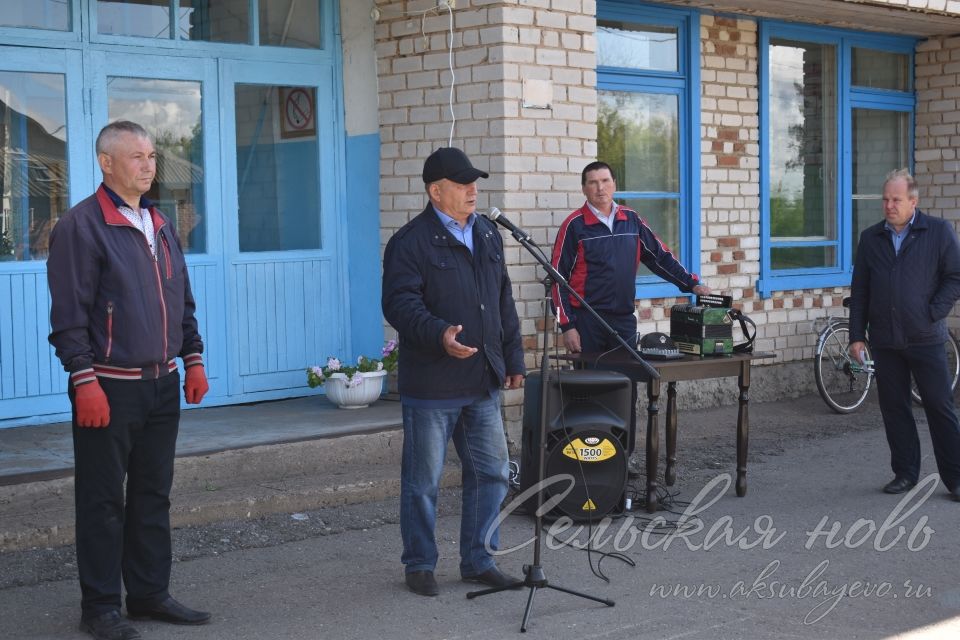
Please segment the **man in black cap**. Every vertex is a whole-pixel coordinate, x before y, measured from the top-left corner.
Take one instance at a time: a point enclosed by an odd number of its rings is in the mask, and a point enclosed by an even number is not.
[[[433,573],[439,556],[435,540],[436,503],[448,440],[452,439],[462,463],[462,507],[460,543],[460,577],[494,587],[520,582],[498,571],[491,553],[498,548],[497,514],[508,484],[508,454],[501,415],[499,388],[520,388],[525,372],[519,322],[504,258],[501,235],[489,220],[476,215],[477,179],[489,175],[473,167],[466,155],[457,148],[439,148],[424,163],[423,178],[430,201],[423,212],[395,233],[387,245],[384,258],[382,305],[385,318],[398,331],[400,342],[399,378],[404,430],[401,484],[401,527],[406,586],[419,595],[434,596],[440,592]]]

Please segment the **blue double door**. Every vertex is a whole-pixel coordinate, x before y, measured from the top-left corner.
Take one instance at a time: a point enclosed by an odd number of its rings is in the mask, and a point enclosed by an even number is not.
[[[262,62],[211,57],[173,59],[163,55],[117,54],[108,50],[63,50],[0,47],[0,110],[7,134],[0,142],[4,163],[0,284],[0,307],[0,427],[64,418],[66,377],[47,342],[49,298],[45,280],[46,237],[62,211],[91,193],[101,179],[94,151],[94,136],[105,123],[118,119],[136,120],[151,132],[159,153],[155,187],[148,193],[174,222],[185,249],[204,339],[211,392],[205,404],[222,404],[288,397],[306,393],[304,369],[331,353],[344,353],[349,342],[342,223],[343,142],[339,80],[332,63]]]

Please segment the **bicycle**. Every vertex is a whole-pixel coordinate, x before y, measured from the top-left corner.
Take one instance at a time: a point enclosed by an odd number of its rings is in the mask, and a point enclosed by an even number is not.
[[[818,334],[814,363],[814,375],[819,393],[828,407],[839,414],[847,414],[857,410],[865,401],[871,387],[875,373],[868,343],[865,352],[864,364],[857,362],[848,354],[849,336],[849,322],[847,316],[831,316],[815,321],[814,327]],[[960,347],[951,333],[943,346],[947,353],[948,366],[952,377],[950,389],[955,390],[960,376]],[[922,404],[915,382],[911,385],[911,395],[915,403]],[[845,309],[849,307],[849,297],[844,297],[842,304]]]

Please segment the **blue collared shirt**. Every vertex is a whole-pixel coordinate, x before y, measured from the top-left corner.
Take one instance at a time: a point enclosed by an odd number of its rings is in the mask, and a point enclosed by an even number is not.
[[[903,242],[909,233],[916,216],[916,212],[915,211],[909,222],[903,227],[899,233],[888,223],[884,222],[884,228],[890,232],[896,256],[900,251]]]
[[[455,238],[467,247],[469,251],[473,254],[473,229],[476,218],[476,213],[471,213],[467,220],[466,225],[461,227],[459,222],[434,206],[434,210],[443,225],[451,234]]]

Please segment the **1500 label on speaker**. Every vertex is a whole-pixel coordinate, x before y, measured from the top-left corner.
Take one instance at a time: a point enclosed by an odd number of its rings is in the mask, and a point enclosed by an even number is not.
[[[597,519],[621,506],[626,483],[632,384],[626,376],[615,372],[596,370],[550,371],[547,387],[546,435],[543,476],[546,480],[564,475],[572,479],[568,482],[547,482],[543,498],[545,503],[552,500],[557,502],[548,516],[566,515],[575,520]],[[540,478],[539,466],[541,381],[539,373],[532,373],[527,377],[524,406],[520,488],[524,491],[536,485]],[[536,508],[536,493],[525,506],[530,513]]]

